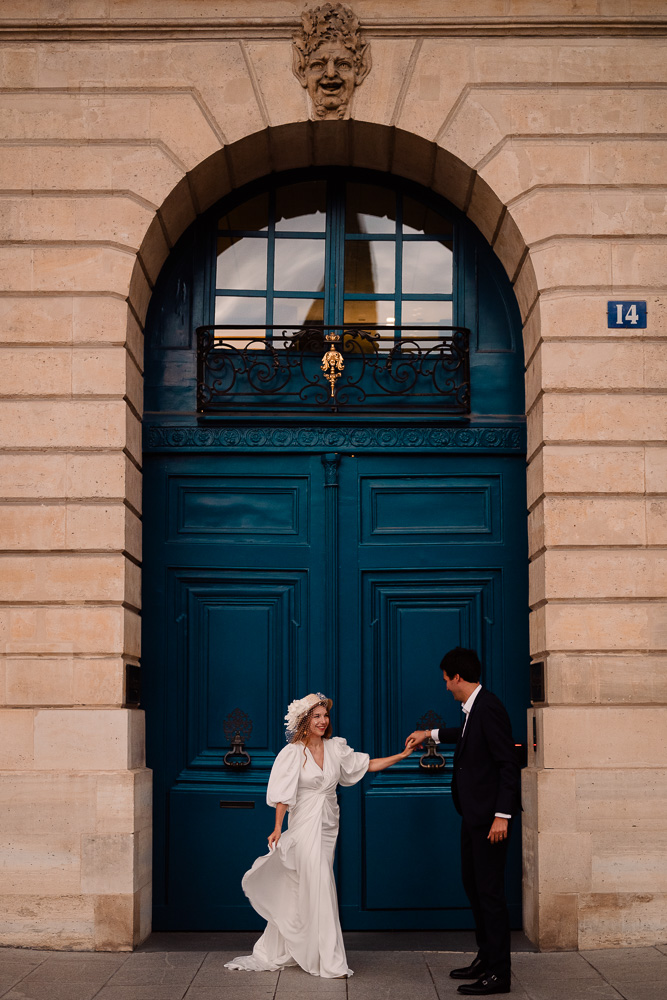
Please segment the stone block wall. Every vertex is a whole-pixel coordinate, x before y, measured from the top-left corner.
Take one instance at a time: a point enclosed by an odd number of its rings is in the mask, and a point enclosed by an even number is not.
[[[667,13],[663,4],[634,0],[551,0],[414,1],[360,0],[353,4],[371,43],[374,70],[355,96],[352,121],[310,124],[304,92],[291,74],[290,37],[303,5],[284,0],[144,2],[6,0],[0,12],[0,448],[0,943],[65,948],[131,949],[150,926],[150,773],[145,769],[142,711],[125,707],[125,667],[140,658],[142,327],[153,284],[168,251],[193,218],[232,188],[270,171],[312,164],[349,164],[391,171],[432,187],[468,214],[493,246],[513,282],[524,320],[529,447],[528,470],[532,655],[546,664],[546,702],[528,714],[529,743],[535,715],[536,748],[524,773],[524,896],[526,933],[546,949],[653,943],[665,934],[667,874],[662,846],[667,825],[667,446],[665,105]],[[645,299],[649,318],[647,330],[607,330],[607,299]]]

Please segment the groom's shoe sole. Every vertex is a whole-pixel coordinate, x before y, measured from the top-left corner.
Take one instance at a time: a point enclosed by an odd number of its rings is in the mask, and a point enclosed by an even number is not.
[[[477,956],[469,966],[451,970],[449,974],[452,979],[471,979],[478,980],[484,977],[486,973],[483,964]]]
[[[511,986],[509,981],[499,979],[494,975],[483,977],[474,983],[465,984],[458,987],[458,993],[465,995],[482,996],[510,993]]]

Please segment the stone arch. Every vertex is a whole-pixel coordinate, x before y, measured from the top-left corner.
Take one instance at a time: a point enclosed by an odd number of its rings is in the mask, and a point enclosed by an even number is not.
[[[147,230],[138,253],[130,285],[129,302],[139,321],[143,324],[153,284],[171,248],[194,219],[221,198],[239,186],[269,173],[312,166],[336,165],[374,169],[418,183],[444,197],[464,213],[478,228],[500,260],[514,288],[523,321],[526,362],[531,357],[536,341],[538,287],[527,245],[516,223],[496,193],[475,169],[436,143],[402,129],[373,123],[349,120],[326,122],[299,122],[263,129],[219,149],[186,173],[165,199]]]

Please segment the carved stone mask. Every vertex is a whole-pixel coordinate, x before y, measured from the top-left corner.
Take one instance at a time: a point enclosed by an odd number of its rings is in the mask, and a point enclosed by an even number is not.
[[[307,89],[310,97],[314,116],[319,119],[341,119],[349,116],[350,103],[355,87],[361,84],[370,70],[371,64],[369,44],[362,39],[357,16],[347,7],[340,3],[326,3],[320,6],[304,11],[302,15],[302,28],[295,33],[293,41],[293,70],[303,87]]]

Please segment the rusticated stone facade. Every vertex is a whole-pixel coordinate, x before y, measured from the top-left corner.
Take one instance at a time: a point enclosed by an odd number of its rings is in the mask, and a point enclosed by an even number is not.
[[[546,701],[528,713],[529,743],[535,714],[537,746],[524,773],[524,916],[526,933],[544,949],[650,944],[663,939],[667,908],[667,377],[666,4],[644,0],[412,0],[359,0],[353,5],[373,54],[373,74],[355,91],[352,120],[311,122],[307,93],[292,74],[292,41],[303,7],[287,0],[64,1],[6,0],[0,11],[0,330],[2,341],[0,428],[0,770],[0,943],[65,948],[132,949],[150,927],[150,774],[145,767],[142,711],[127,706],[124,669],[140,659],[142,328],[154,281],[172,245],[196,216],[232,188],[272,170],[315,164],[349,164],[386,170],[434,188],[468,214],[492,245],[514,285],[525,325],[532,655],[546,664]],[[606,328],[607,299],[646,299],[649,319],[646,330]]]

